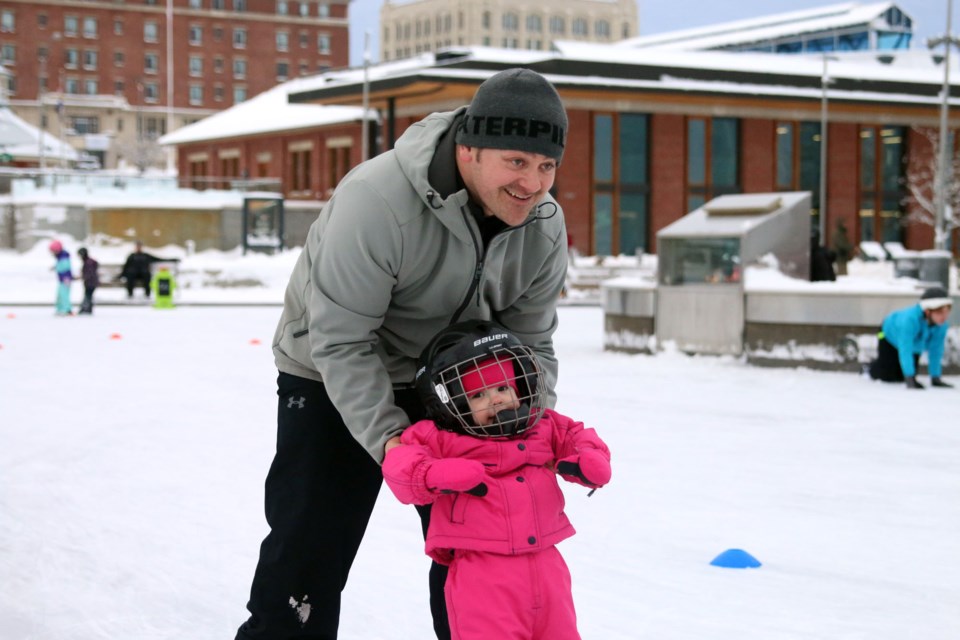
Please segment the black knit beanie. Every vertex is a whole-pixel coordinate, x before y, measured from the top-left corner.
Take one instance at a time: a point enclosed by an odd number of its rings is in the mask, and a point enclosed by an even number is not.
[[[946,290],[940,287],[931,287],[924,291],[921,297],[920,304],[924,310],[933,309],[938,309],[945,306],[952,306],[953,303]]]
[[[568,120],[562,102],[556,90],[543,76],[529,69],[513,68],[495,74],[480,85],[467,109],[455,139],[458,144],[475,147],[525,151],[551,157],[559,163],[563,156]]]

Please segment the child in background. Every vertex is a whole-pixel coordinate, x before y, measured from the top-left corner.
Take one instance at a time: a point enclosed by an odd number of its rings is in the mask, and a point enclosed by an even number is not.
[[[401,502],[408,504],[433,504],[426,539],[426,553],[439,563],[450,565],[445,594],[453,640],[488,640],[501,637],[519,640],[579,640],[569,570],[555,545],[575,533],[564,511],[564,500],[556,476],[595,489],[609,482],[611,474],[609,450],[593,429],[545,407],[544,377],[533,351],[500,326],[482,320],[456,324],[440,332],[425,349],[419,363],[416,386],[430,419],[417,422],[403,432],[400,445],[388,450],[382,469],[386,482]]]
[[[98,261],[90,257],[87,248],[80,248],[77,252],[83,263],[81,273],[84,289],[84,297],[78,314],[92,314],[93,310],[93,296],[95,289],[99,286],[98,267]]]
[[[73,279],[69,253],[63,247],[62,243],[57,240],[53,240],[49,246],[50,253],[56,258],[55,269],[58,280],[58,284],[55,308],[55,312],[57,316],[67,316],[72,315],[72,309],[70,299],[70,287]]]

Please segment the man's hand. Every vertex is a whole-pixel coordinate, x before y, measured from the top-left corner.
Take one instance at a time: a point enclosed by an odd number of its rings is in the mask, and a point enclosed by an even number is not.
[[[934,387],[949,388],[953,388],[954,385],[945,381],[941,377],[937,376],[931,378],[931,386]]]
[[[401,445],[401,440],[400,436],[394,436],[387,441],[384,446],[384,452],[385,454],[395,447]]]

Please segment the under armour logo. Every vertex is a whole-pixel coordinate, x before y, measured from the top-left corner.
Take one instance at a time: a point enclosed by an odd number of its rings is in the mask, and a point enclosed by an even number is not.
[[[305,397],[301,396],[298,400],[292,397],[288,398],[288,403],[287,408],[289,409],[295,406],[300,409],[303,409],[305,405]]]

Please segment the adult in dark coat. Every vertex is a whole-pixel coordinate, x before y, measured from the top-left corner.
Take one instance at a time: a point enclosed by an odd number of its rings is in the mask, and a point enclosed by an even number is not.
[[[139,286],[143,288],[145,297],[149,298],[150,294],[151,270],[151,264],[163,260],[143,251],[143,243],[137,240],[134,252],[129,255],[120,274],[120,279],[124,280],[128,294],[128,298],[132,298],[135,287]]]
[[[829,250],[822,246],[819,230],[814,229],[811,234],[810,255],[810,281],[835,281],[836,277],[833,266],[835,255],[833,251]]]

